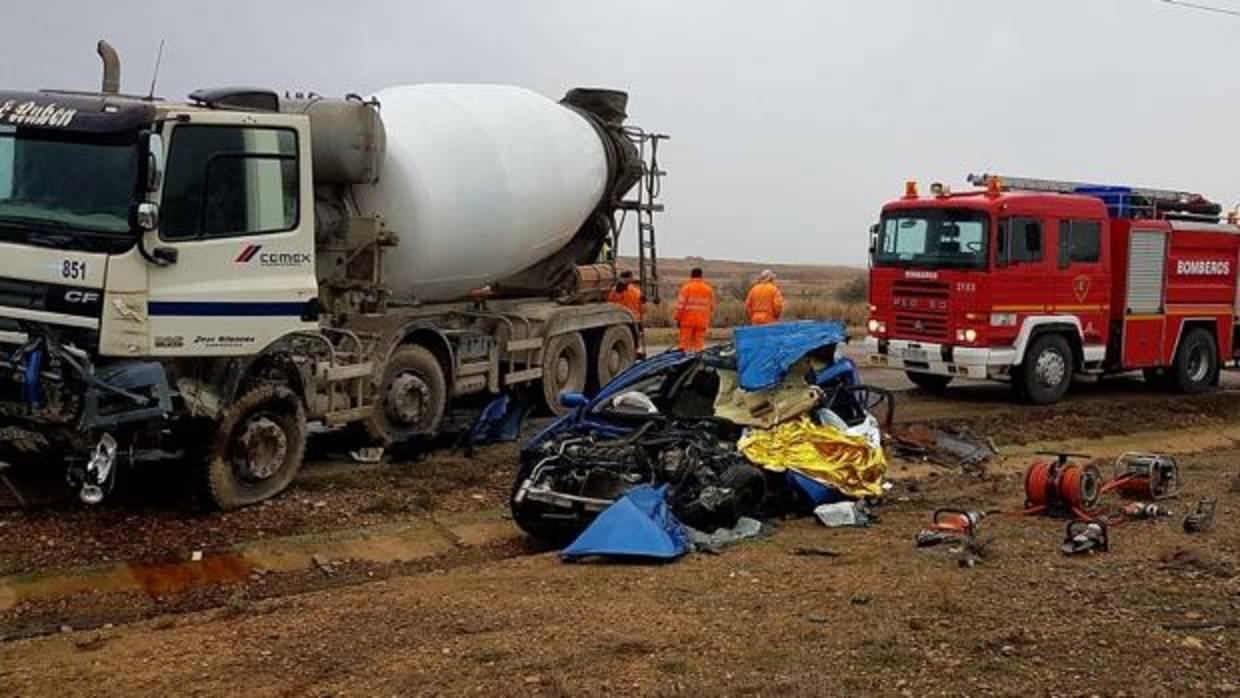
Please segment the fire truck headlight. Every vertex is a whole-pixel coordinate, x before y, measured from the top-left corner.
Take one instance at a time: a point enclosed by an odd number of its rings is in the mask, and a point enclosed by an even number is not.
[[[990,325],[996,327],[1014,327],[1016,324],[1016,314],[1012,313],[992,313],[990,316]]]
[[[872,318],[868,321],[867,328],[871,334],[886,334],[886,323]]]
[[[964,341],[968,343],[972,343],[976,341],[978,337],[977,331],[971,328],[964,330]]]

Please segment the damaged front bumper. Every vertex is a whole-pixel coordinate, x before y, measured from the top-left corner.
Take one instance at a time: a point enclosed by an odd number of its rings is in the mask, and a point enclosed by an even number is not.
[[[62,456],[68,481],[85,503],[98,503],[113,484],[118,455],[123,448],[133,458],[132,434],[172,415],[172,392],[162,363],[122,360],[96,366],[88,352],[74,346],[60,343],[51,332],[26,331],[23,344],[0,347],[0,457],[26,461],[36,454],[42,461]]]

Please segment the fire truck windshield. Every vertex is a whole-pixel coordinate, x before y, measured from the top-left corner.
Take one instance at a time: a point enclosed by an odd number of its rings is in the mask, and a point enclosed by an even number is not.
[[[879,266],[941,268],[982,268],[986,267],[990,224],[989,217],[985,212],[963,209],[914,209],[893,211],[884,214],[880,223],[874,253],[874,265]]]
[[[137,191],[139,164],[138,135],[134,132],[119,135],[81,134],[0,126],[0,240],[90,248],[109,241],[133,240],[128,216]]]

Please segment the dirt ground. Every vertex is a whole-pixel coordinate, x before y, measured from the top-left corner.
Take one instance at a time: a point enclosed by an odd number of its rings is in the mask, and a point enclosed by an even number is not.
[[[1008,404],[990,387],[965,388],[938,400],[912,390],[898,393],[908,422],[938,421],[993,437],[1004,453],[981,477],[917,463],[893,462],[889,473],[896,486],[878,509],[880,523],[867,529],[826,529],[807,519],[780,522],[774,535],[713,555],[694,555],[670,565],[564,564],[498,518],[478,545],[451,545],[402,564],[346,559],[283,572],[250,571],[221,585],[159,596],[89,589],[53,600],[16,602],[0,618],[0,695],[600,695],[1226,695],[1240,691],[1240,392],[1181,398],[1150,392],[1134,381],[1087,388],[1060,407],[1035,409]],[[68,579],[115,560],[181,559],[193,549],[211,551],[261,538],[269,543],[335,531],[383,531],[415,521],[448,526],[474,512],[502,510],[516,460],[512,445],[489,448],[472,460],[451,453],[375,470],[325,467],[269,506],[227,515],[194,512],[177,496],[141,493],[98,510],[67,505],[43,511],[0,513],[0,565],[9,580],[60,571]],[[1014,511],[1023,506],[1022,474],[1034,451],[1047,447],[1084,451],[1105,459],[1130,448],[1178,452],[1187,485],[1170,518],[1114,526],[1111,552],[1074,558],[1059,553],[1065,521],[994,514],[983,523],[984,557],[968,568],[946,549],[917,550],[912,539],[937,507]],[[1200,495],[1218,498],[1217,528],[1206,534],[1184,534],[1180,519]],[[795,555],[799,548],[838,555]]]

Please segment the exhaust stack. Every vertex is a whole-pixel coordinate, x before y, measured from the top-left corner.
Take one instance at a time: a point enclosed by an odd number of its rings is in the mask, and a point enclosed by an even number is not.
[[[120,89],[120,63],[118,53],[106,40],[100,40],[97,45],[97,51],[103,63],[103,72],[101,92],[105,94],[118,94]]]

